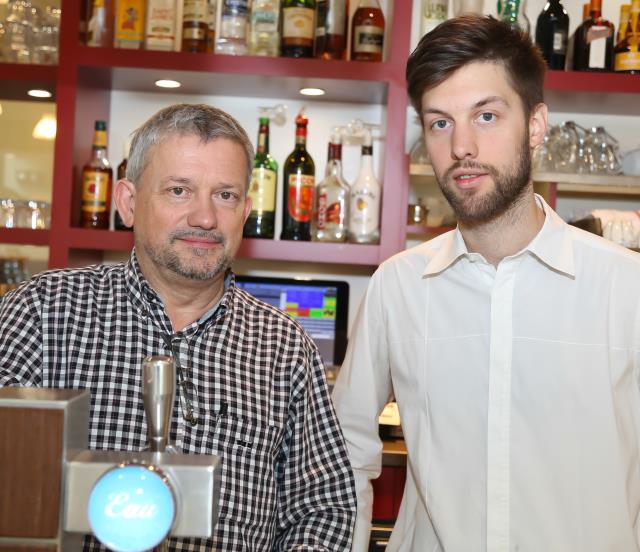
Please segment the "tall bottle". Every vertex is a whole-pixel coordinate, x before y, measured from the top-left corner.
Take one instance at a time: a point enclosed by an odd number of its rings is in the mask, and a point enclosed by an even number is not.
[[[448,15],[448,0],[422,0],[421,34],[423,36],[432,30],[442,22],[446,20]]]
[[[569,17],[566,10],[559,0],[548,0],[538,17],[536,26],[535,41],[548,65],[549,69],[556,70],[564,70],[566,62],[567,49],[569,32]]]
[[[215,52],[220,54],[237,55],[245,55],[248,51],[248,44],[249,0],[219,0],[218,8],[217,33]]]
[[[260,117],[257,149],[253,165],[252,176],[249,189],[249,196],[252,200],[252,208],[243,230],[244,237],[273,239],[274,235],[277,176],[278,165],[269,153],[269,117]]]
[[[627,26],[624,38],[617,43],[614,52],[614,68],[616,72],[636,74],[640,74],[640,53],[639,49],[640,41],[640,0],[632,0],[629,22]]]
[[[140,49],[144,41],[145,15],[146,9],[145,0],[117,0],[116,12],[114,46],[117,48]]]
[[[613,71],[614,32],[614,27],[611,22],[603,18],[601,12],[602,0],[591,0],[589,17],[578,27],[575,37],[574,52],[574,71]]]
[[[280,8],[280,0],[254,0],[251,9],[251,15],[249,51],[252,55],[258,55],[276,57],[279,55],[280,40],[279,30]]]
[[[351,35],[351,54],[350,59],[360,61],[382,61],[385,25],[385,19],[383,13],[377,0],[359,0],[358,6],[352,18]]]
[[[174,50],[174,42],[176,41],[177,21],[176,23],[177,13],[176,0],[148,0],[147,5],[147,13],[145,31],[145,49],[149,50],[170,51]]]
[[[117,178],[118,180],[126,178],[126,172],[131,141],[127,140],[124,145],[123,152],[123,158],[117,169]],[[133,227],[129,227],[125,225],[115,205],[112,202],[112,207],[114,215],[114,230],[129,231],[133,230]]]
[[[181,51],[195,53],[202,52],[206,52],[207,48],[208,32],[208,6],[207,0],[184,0],[183,8],[182,31],[182,40]]]
[[[315,0],[284,0],[283,4],[282,19],[281,55],[285,57],[312,57],[313,53],[315,22],[315,12],[316,4]]]
[[[114,0],[92,0],[92,6],[90,18],[87,27],[87,45],[94,47],[112,47],[114,38]]]
[[[315,35],[314,50],[314,57],[327,60],[334,59],[345,59],[347,39],[347,0],[317,0],[317,11]]]
[[[530,33],[530,23],[524,12],[521,8],[521,0],[505,0],[500,16],[501,20],[516,28],[525,32]]]
[[[378,243],[380,235],[379,226],[381,191],[381,187],[375,176],[373,168],[373,151],[370,133],[366,132],[362,148],[361,163],[359,174],[350,191],[349,222],[349,241],[357,243]]]
[[[109,214],[111,203],[111,194],[113,174],[107,155],[107,134],[105,121],[96,120],[92,149],[92,156],[82,169],[82,177],[81,218],[80,225],[85,228],[109,228]]]
[[[301,112],[296,118],[295,148],[285,161],[283,172],[283,221],[281,239],[307,241],[311,241],[311,223],[314,203],[315,165],[313,160],[306,148],[308,119]]]
[[[328,148],[328,159],[324,179],[317,186],[315,194],[315,201],[313,235],[314,241],[329,242],[344,242],[347,238],[347,234],[349,199],[349,188],[342,176],[342,138],[338,127],[332,134]]]

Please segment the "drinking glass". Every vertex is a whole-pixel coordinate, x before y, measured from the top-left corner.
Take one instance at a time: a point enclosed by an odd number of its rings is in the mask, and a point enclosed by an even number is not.
[[[617,140],[607,133],[604,127],[592,127],[585,141],[585,149],[590,165],[590,169],[592,173],[601,174],[620,174],[621,166],[618,156],[618,144]]]

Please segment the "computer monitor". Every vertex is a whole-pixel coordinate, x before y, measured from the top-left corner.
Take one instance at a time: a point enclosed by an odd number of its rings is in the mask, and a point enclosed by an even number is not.
[[[344,358],[347,343],[349,288],[348,282],[341,281],[236,275],[236,285],[255,297],[284,311],[301,324],[317,345],[325,365],[340,365]]]

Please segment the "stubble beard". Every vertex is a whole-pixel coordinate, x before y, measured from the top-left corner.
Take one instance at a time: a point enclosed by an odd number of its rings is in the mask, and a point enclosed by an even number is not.
[[[505,170],[500,170],[493,166],[466,160],[459,161],[447,169],[443,176],[436,175],[436,179],[443,194],[452,208],[458,220],[471,225],[486,223],[495,220],[515,205],[524,195],[531,181],[531,156],[528,137],[529,133],[527,128],[513,164]],[[487,172],[493,181],[494,185],[493,189],[484,193],[474,190],[460,192],[450,185],[452,172],[459,169],[477,169]]]

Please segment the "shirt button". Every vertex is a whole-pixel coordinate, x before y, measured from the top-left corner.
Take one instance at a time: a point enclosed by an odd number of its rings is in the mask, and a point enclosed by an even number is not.
[[[149,315],[149,311],[145,308],[144,307],[141,311],[141,315],[143,318],[147,318]]]

